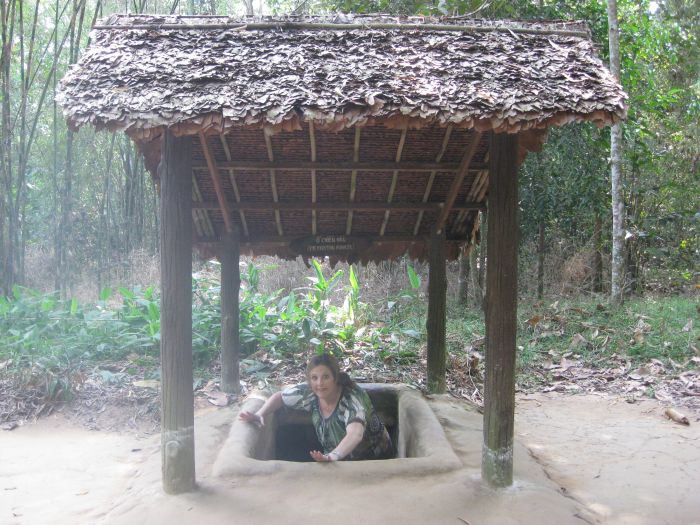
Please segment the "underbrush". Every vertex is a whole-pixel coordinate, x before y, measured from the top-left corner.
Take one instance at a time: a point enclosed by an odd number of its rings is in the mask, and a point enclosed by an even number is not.
[[[121,363],[118,374],[158,380],[159,376],[160,300],[158,291],[153,287],[103,288],[98,301],[84,304],[75,299],[61,300],[54,294],[44,294],[27,288],[15,287],[11,298],[0,297],[0,375],[24,388],[34,387],[44,392],[45,401],[60,401],[69,399],[77,386],[90,375],[113,376],[113,367],[103,367],[104,363]],[[275,357],[326,351],[342,355],[357,347],[382,360],[406,363],[416,362],[424,330],[419,319],[424,315],[420,290],[420,278],[410,265],[405,277],[406,287],[388,300],[371,305],[361,300],[362,288],[354,267],[330,272],[317,261],[312,261],[312,275],[306,277],[306,285],[291,289],[266,290],[261,284],[267,273],[275,274],[275,265],[258,266],[252,263],[242,264],[240,306],[242,356],[250,373],[255,373],[255,356],[264,353]],[[210,263],[201,271],[193,274],[193,308],[192,312],[193,362],[198,376],[206,379],[217,368],[220,348],[220,288],[218,263]]]
[[[398,377],[411,377],[425,368],[425,322],[427,299],[420,274],[408,264],[395,291],[384,296],[361,281],[353,265],[335,271],[314,260],[300,287],[271,289],[269,285],[280,273],[274,264],[242,263],[240,308],[243,373],[263,381],[270,373],[269,362],[302,363],[310,352],[331,351],[346,358],[353,370],[380,366],[405,370]],[[84,303],[17,287],[10,298],[0,298],[0,379],[43,392],[45,402],[68,400],[85,380],[95,375],[104,380],[132,378],[159,381],[160,299],[156,287],[105,288],[96,302]],[[520,301],[518,318],[517,361],[520,383],[548,380],[541,370],[569,358],[593,368],[604,367],[617,359],[634,365],[655,359],[676,369],[695,368],[698,362],[699,314],[697,297],[680,295],[629,299],[623,307],[614,308],[595,298],[569,298],[544,302]],[[193,276],[193,360],[196,376],[205,382],[218,374],[220,338],[220,288],[218,263],[210,263]],[[448,307],[447,334],[448,368],[455,370],[466,367],[477,376],[484,370],[485,330],[482,310],[459,307],[455,302]]]

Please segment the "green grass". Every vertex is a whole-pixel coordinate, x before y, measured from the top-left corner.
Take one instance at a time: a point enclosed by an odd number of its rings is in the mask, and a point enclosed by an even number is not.
[[[546,360],[568,354],[576,356],[589,366],[604,366],[614,356],[628,359],[634,364],[656,359],[668,363],[672,360],[680,365],[694,366],[687,360],[698,354],[692,349],[700,346],[700,303],[698,297],[685,295],[628,299],[622,307],[612,307],[604,302],[583,298],[543,302],[521,301],[519,305],[517,342],[517,364],[521,372]],[[452,304],[447,322],[447,346],[449,352],[459,355],[469,350],[471,343],[486,334],[482,311],[473,308],[464,310]]]
[[[523,348],[524,364],[533,360],[532,354],[545,355],[549,354],[562,355],[568,352],[580,356],[583,361],[592,366],[602,365],[614,355],[628,358],[634,363],[656,359],[666,362],[672,360],[682,363],[695,355],[693,347],[697,347],[700,330],[700,322],[697,298],[686,296],[631,298],[621,308],[590,300],[564,300],[546,305],[535,303],[521,306],[518,343]]]

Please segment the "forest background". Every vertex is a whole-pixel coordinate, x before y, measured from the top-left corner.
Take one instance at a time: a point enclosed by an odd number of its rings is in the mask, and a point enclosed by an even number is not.
[[[158,279],[158,195],[133,144],[123,134],[97,133],[92,128],[70,131],[53,100],[57,83],[89,42],[90,26],[110,13],[259,14],[366,12],[531,19],[582,19],[588,23],[602,59],[608,61],[607,2],[600,0],[438,0],[185,0],[47,0],[2,0],[0,79],[0,370],[34,367],[43,348],[69,364],[108,349],[156,355],[159,335]],[[633,298],[630,325],[616,336],[622,346],[647,339],[650,347],[639,355],[680,360],[693,368],[698,334],[695,308],[700,278],[700,0],[618,1],[622,83],[629,96],[629,115],[623,126],[623,197],[625,208],[625,293]],[[584,329],[593,312],[567,327],[557,319],[558,299],[573,298],[595,311],[610,290],[612,231],[609,132],[584,123],[552,129],[543,152],[530,155],[520,170],[520,293],[532,305],[522,311],[523,325],[538,342],[553,322],[558,328],[553,334],[570,339]],[[330,275],[324,266],[245,260],[241,333],[251,348],[281,349],[280,339],[346,346],[363,335],[360,318],[373,308],[391,329],[379,335],[393,340],[394,360],[418,355],[400,337],[424,338],[420,294],[425,267],[403,260],[364,269],[342,267],[349,284],[339,287],[341,272]],[[450,269],[457,331],[476,335],[484,329],[469,325],[469,314],[479,316],[485,260],[483,242]],[[199,261],[195,278],[198,306],[195,310],[195,347],[204,363],[216,356],[218,292],[215,263]],[[677,329],[655,325],[648,300],[675,300]],[[594,341],[607,335],[598,331],[583,338],[590,351],[601,346]],[[54,363],[43,366],[44,376],[60,386]],[[55,355],[59,339],[72,348],[65,358]],[[622,351],[607,339],[603,345],[609,355]],[[285,264],[285,272],[264,272],[266,266]],[[554,305],[544,314],[541,298]],[[520,345],[521,355],[534,346]],[[333,293],[340,303],[332,310]],[[345,333],[349,321],[354,334]]]

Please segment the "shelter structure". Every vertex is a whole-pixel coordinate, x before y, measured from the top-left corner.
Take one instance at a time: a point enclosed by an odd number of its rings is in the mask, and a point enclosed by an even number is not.
[[[585,25],[577,22],[514,22],[443,18],[336,15],[277,18],[132,15],[114,15],[98,23],[93,30],[90,46],[61,82],[58,100],[72,129],[86,125],[127,133],[137,144],[161,192],[161,261],[162,453],[164,489],[170,493],[184,492],[195,487],[191,340],[191,247],[222,261],[222,389],[238,392],[238,302],[240,253],[269,254],[285,258],[327,256],[332,260],[367,263],[407,255],[429,261],[428,384],[431,391],[445,391],[445,262],[478,238],[478,213],[488,208],[487,341],[482,474],[491,485],[504,486],[512,482],[518,226],[517,219],[517,169],[527,152],[540,148],[548,127],[581,120],[609,126],[624,117],[626,95],[598,58]]]

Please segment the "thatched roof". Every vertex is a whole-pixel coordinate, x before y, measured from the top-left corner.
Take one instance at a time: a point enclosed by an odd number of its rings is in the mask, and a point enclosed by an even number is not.
[[[486,206],[489,183],[488,161],[489,131],[520,133],[521,158],[542,143],[547,126],[582,119],[608,125],[624,117],[626,95],[597,57],[585,26],[578,23],[535,23],[366,16],[262,18],[147,16],[113,16],[96,25],[89,48],[61,82],[58,99],[72,128],[84,125],[126,131],[137,143],[156,179],[164,127],[179,135],[193,135],[194,243],[206,253],[215,255],[221,233],[227,228],[241,231],[243,252],[287,257],[329,255],[336,260],[378,261],[408,253],[415,258],[426,259],[431,231],[445,231],[448,258],[457,257],[459,246],[474,241],[478,232],[478,211]]]
[[[431,125],[514,131],[548,126],[574,120],[591,120],[605,125],[620,119],[625,111],[625,94],[598,58],[583,24],[560,23],[490,22],[478,20],[370,17],[309,17],[281,19],[115,15],[97,25],[92,34],[93,43],[62,81],[58,100],[72,126],[77,127],[87,123],[113,130],[127,130],[133,137],[146,138],[155,127],[176,126],[185,134],[213,126],[220,131],[243,125],[271,126],[288,130],[299,129],[302,122],[313,120],[318,127],[339,129],[374,121],[421,127]]]

